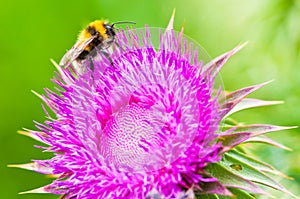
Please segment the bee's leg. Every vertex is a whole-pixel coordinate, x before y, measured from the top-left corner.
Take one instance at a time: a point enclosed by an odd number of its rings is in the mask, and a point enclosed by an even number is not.
[[[113,43],[124,52],[126,50],[121,46],[119,46],[121,45],[117,42]]]
[[[94,72],[94,67],[93,58],[90,56],[88,56],[88,59],[87,57],[88,61],[89,67],[92,72]]]
[[[100,51],[109,61],[112,66],[114,66],[113,61],[109,53],[101,49]]]
[[[111,57],[109,52],[106,51],[98,46],[95,47],[95,52],[93,53],[98,53],[96,52],[100,53],[106,57],[109,61],[112,66],[114,66],[113,61]],[[97,56],[95,55],[97,54],[93,55],[93,56]]]
[[[91,69],[91,75],[92,81],[94,84],[94,66],[93,57],[92,56],[88,56],[87,59],[89,65],[90,71]]]

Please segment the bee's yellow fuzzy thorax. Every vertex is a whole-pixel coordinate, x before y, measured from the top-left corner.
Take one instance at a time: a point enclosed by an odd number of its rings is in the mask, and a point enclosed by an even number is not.
[[[96,30],[100,35],[103,39],[107,39],[108,37],[107,32],[106,34],[106,29],[104,25],[108,23],[108,21],[104,20],[97,20],[90,23],[89,24],[85,29],[81,31],[78,37],[78,45],[79,45],[93,36],[91,34],[88,30],[88,28],[91,28]],[[89,50],[90,48],[90,46],[86,46],[85,49],[85,50]]]
[[[95,28],[100,34],[103,38],[107,38],[106,29],[104,25],[108,23],[107,21],[103,20],[97,20],[89,24],[91,26]]]
[[[101,36],[105,39],[107,38],[106,29],[104,25],[107,24],[107,21],[103,20],[97,20],[93,22],[91,22],[88,26],[88,27],[92,27],[93,28],[97,31],[98,31]],[[81,40],[85,40],[91,37],[92,36],[90,32],[87,31],[87,29],[84,29],[79,35],[78,39],[79,41]]]

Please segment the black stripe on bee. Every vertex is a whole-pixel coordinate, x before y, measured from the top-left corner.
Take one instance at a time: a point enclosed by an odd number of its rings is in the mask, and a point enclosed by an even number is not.
[[[96,28],[92,26],[88,26],[86,29],[86,31],[90,33],[90,34],[94,36],[95,35],[100,33],[95,29]]]
[[[82,60],[83,60],[88,56],[90,52],[86,50],[83,50],[79,55],[77,58],[77,59]]]

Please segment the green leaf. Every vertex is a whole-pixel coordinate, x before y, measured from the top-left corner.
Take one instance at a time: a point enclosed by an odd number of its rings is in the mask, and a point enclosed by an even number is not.
[[[208,63],[204,66],[205,70],[203,72],[204,75],[210,77],[215,77],[219,72],[223,65],[227,62],[230,57],[236,53],[248,43],[243,43],[245,44],[239,45],[230,51],[223,54],[214,59]]]
[[[247,164],[247,162],[240,161],[240,160],[226,153],[227,154],[224,154],[222,159],[220,162],[222,165],[235,174],[241,177],[242,178],[264,185],[268,186],[274,189],[279,190],[290,195],[294,197],[295,196],[277,182],[260,171],[251,165]]]
[[[201,181],[199,184],[202,190],[201,189],[201,194],[216,194],[220,195],[233,196],[233,195],[227,188],[223,186],[220,182],[216,181],[217,182],[205,182],[201,183]]]
[[[283,148],[282,149],[291,151],[292,149],[289,148],[273,140],[272,139],[265,136],[258,136],[256,137],[252,137],[245,141],[245,143],[252,143],[250,142],[254,143],[252,142],[257,143],[261,143],[268,144],[279,148]]]
[[[270,196],[270,195],[258,186],[249,180],[244,178],[232,171],[233,170],[235,170],[228,167],[227,167],[220,163],[216,163],[214,164],[209,164],[205,169],[211,176],[218,179],[218,180],[223,186],[228,187],[246,190],[247,191],[259,194],[264,194]]]
[[[219,196],[219,199],[230,199],[234,198],[239,199],[255,199],[255,197],[244,191],[239,189],[230,189],[230,190],[234,195],[233,197],[225,196]]]
[[[235,128],[233,132],[251,132],[253,137],[264,134],[270,132],[285,130],[294,128],[298,128],[295,126],[279,126],[264,124],[253,124],[249,125],[237,124],[239,125],[234,125],[234,128]],[[225,129],[223,130],[231,129],[233,126],[224,126]]]
[[[196,199],[219,199],[219,196],[214,194],[202,194],[204,195],[200,194],[202,195],[196,195]]]
[[[221,103],[220,108],[220,113],[223,118],[226,115],[240,102],[248,95],[262,87],[269,83],[270,81],[256,85],[247,87],[237,90],[226,95],[222,98],[220,100]]]
[[[256,99],[250,98],[245,98],[233,108],[229,111],[225,117],[229,117],[228,116],[233,114],[242,110],[258,107],[265,106],[281,104],[284,102],[280,101],[268,101]]]
[[[288,178],[288,177],[280,172],[270,165],[266,163],[254,158],[254,157],[247,155],[236,150],[232,150],[226,153],[226,154],[238,160],[254,167],[258,170],[260,171],[267,172],[284,177]]]
[[[240,132],[236,133],[228,134],[219,135],[218,137],[218,141],[221,142],[222,142],[222,147],[223,145],[224,149],[223,151],[227,151],[232,149],[235,146],[245,141],[249,138],[250,138],[251,134],[252,133],[246,132]]]

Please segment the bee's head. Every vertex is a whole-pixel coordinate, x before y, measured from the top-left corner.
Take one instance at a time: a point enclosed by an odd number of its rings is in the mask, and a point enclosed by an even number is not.
[[[113,28],[114,24],[110,25],[111,24],[104,24],[104,28],[106,29],[106,34],[110,36],[115,36],[115,35],[114,26]]]

